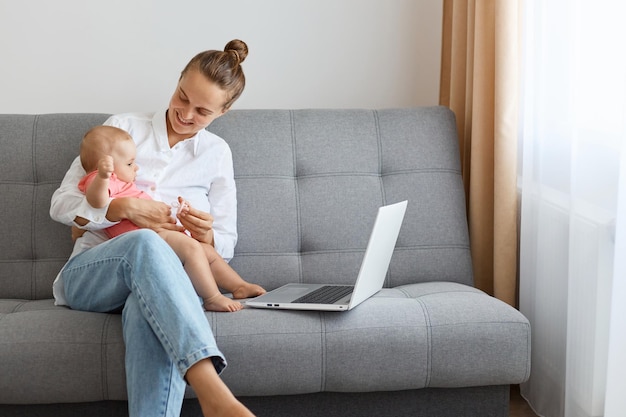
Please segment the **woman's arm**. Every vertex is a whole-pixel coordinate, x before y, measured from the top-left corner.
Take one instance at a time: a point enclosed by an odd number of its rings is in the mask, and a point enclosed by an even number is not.
[[[214,223],[213,227],[214,245],[216,249],[224,259],[230,260],[234,255],[234,249],[236,245],[238,237],[237,230],[237,195],[231,149],[227,148],[223,154],[220,162],[222,174],[212,185],[209,195],[209,200],[211,204],[211,211]]]
[[[209,198],[211,202],[211,216],[210,220],[212,221],[211,232],[214,246],[216,250],[225,260],[229,261],[234,255],[234,249],[236,245],[238,237],[237,228],[237,210],[236,189],[234,179],[224,179],[218,183],[214,183],[209,194]]]
[[[208,198],[211,213],[191,209],[186,219],[181,218],[181,222],[197,240],[212,244],[221,256],[228,261],[234,256],[234,250],[237,240],[237,208],[236,189],[231,152],[229,148],[225,146],[218,163],[213,166],[217,170],[209,187]]]
[[[116,198],[110,202],[106,216],[111,221],[120,221],[123,219],[128,219],[140,228],[149,228],[156,231],[165,229],[181,231],[184,229],[177,225],[175,220],[171,215],[171,207],[163,202],[132,197]]]

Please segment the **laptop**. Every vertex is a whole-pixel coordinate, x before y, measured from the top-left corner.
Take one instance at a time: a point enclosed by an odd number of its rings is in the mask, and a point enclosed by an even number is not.
[[[246,301],[245,305],[257,308],[299,310],[346,311],[352,309],[382,289],[407,206],[407,200],[401,202],[385,206],[379,208],[356,281],[355,285],[319,284],[303,284],[297,283],[287,284],[258,297]]]

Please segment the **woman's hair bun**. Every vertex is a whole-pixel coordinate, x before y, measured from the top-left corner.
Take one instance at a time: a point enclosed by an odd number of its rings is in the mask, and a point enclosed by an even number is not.
[[[246,58],[248,54],[248,48],[245,42],[238,39],[234,39],[227,43],[223,51],[233,53],[237,56],[237,58],[240,65]]]

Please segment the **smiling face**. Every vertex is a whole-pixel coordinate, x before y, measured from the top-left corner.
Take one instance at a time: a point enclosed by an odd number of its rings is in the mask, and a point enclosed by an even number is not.
[[[170,101],[167,116],[167,129],[170,146],[193,136],[201,130],[205,128],[214,120],[228,111],[224,106],[228,99],[227,93],[209,80],[197,70],[190,68],[180,79],[177,87]]]

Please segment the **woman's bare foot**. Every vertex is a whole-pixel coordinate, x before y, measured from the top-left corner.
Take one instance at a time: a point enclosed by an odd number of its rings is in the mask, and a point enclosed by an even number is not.
[[[205,359],[193,365],[187,372],[186,378],[194,390],[197,396],[204,416],[244,417],[254,417],[254,414],[249,410],[240,402],[234,396],[218,375],[210,359]]]
[[[205,416],[212,417],[216,416],[235,417],[254,417],[254,414],[241,403],[237,399],[236,401],[229,404],[223,404],[216,408],[209,408],[203,407],[203,403],[201,401],[201,408]]]
[[[246,282],[244,284],[237,288],[232,291],[233,299],[242,299],[251,297],[255,297],[266,293],[265,289],[258,285]]]
[[[235,312],[241,310],[244,306],[239,302],[231,299],[219,293],[211,297],[203,299],[203,305],[206,311],[229,312]]]

